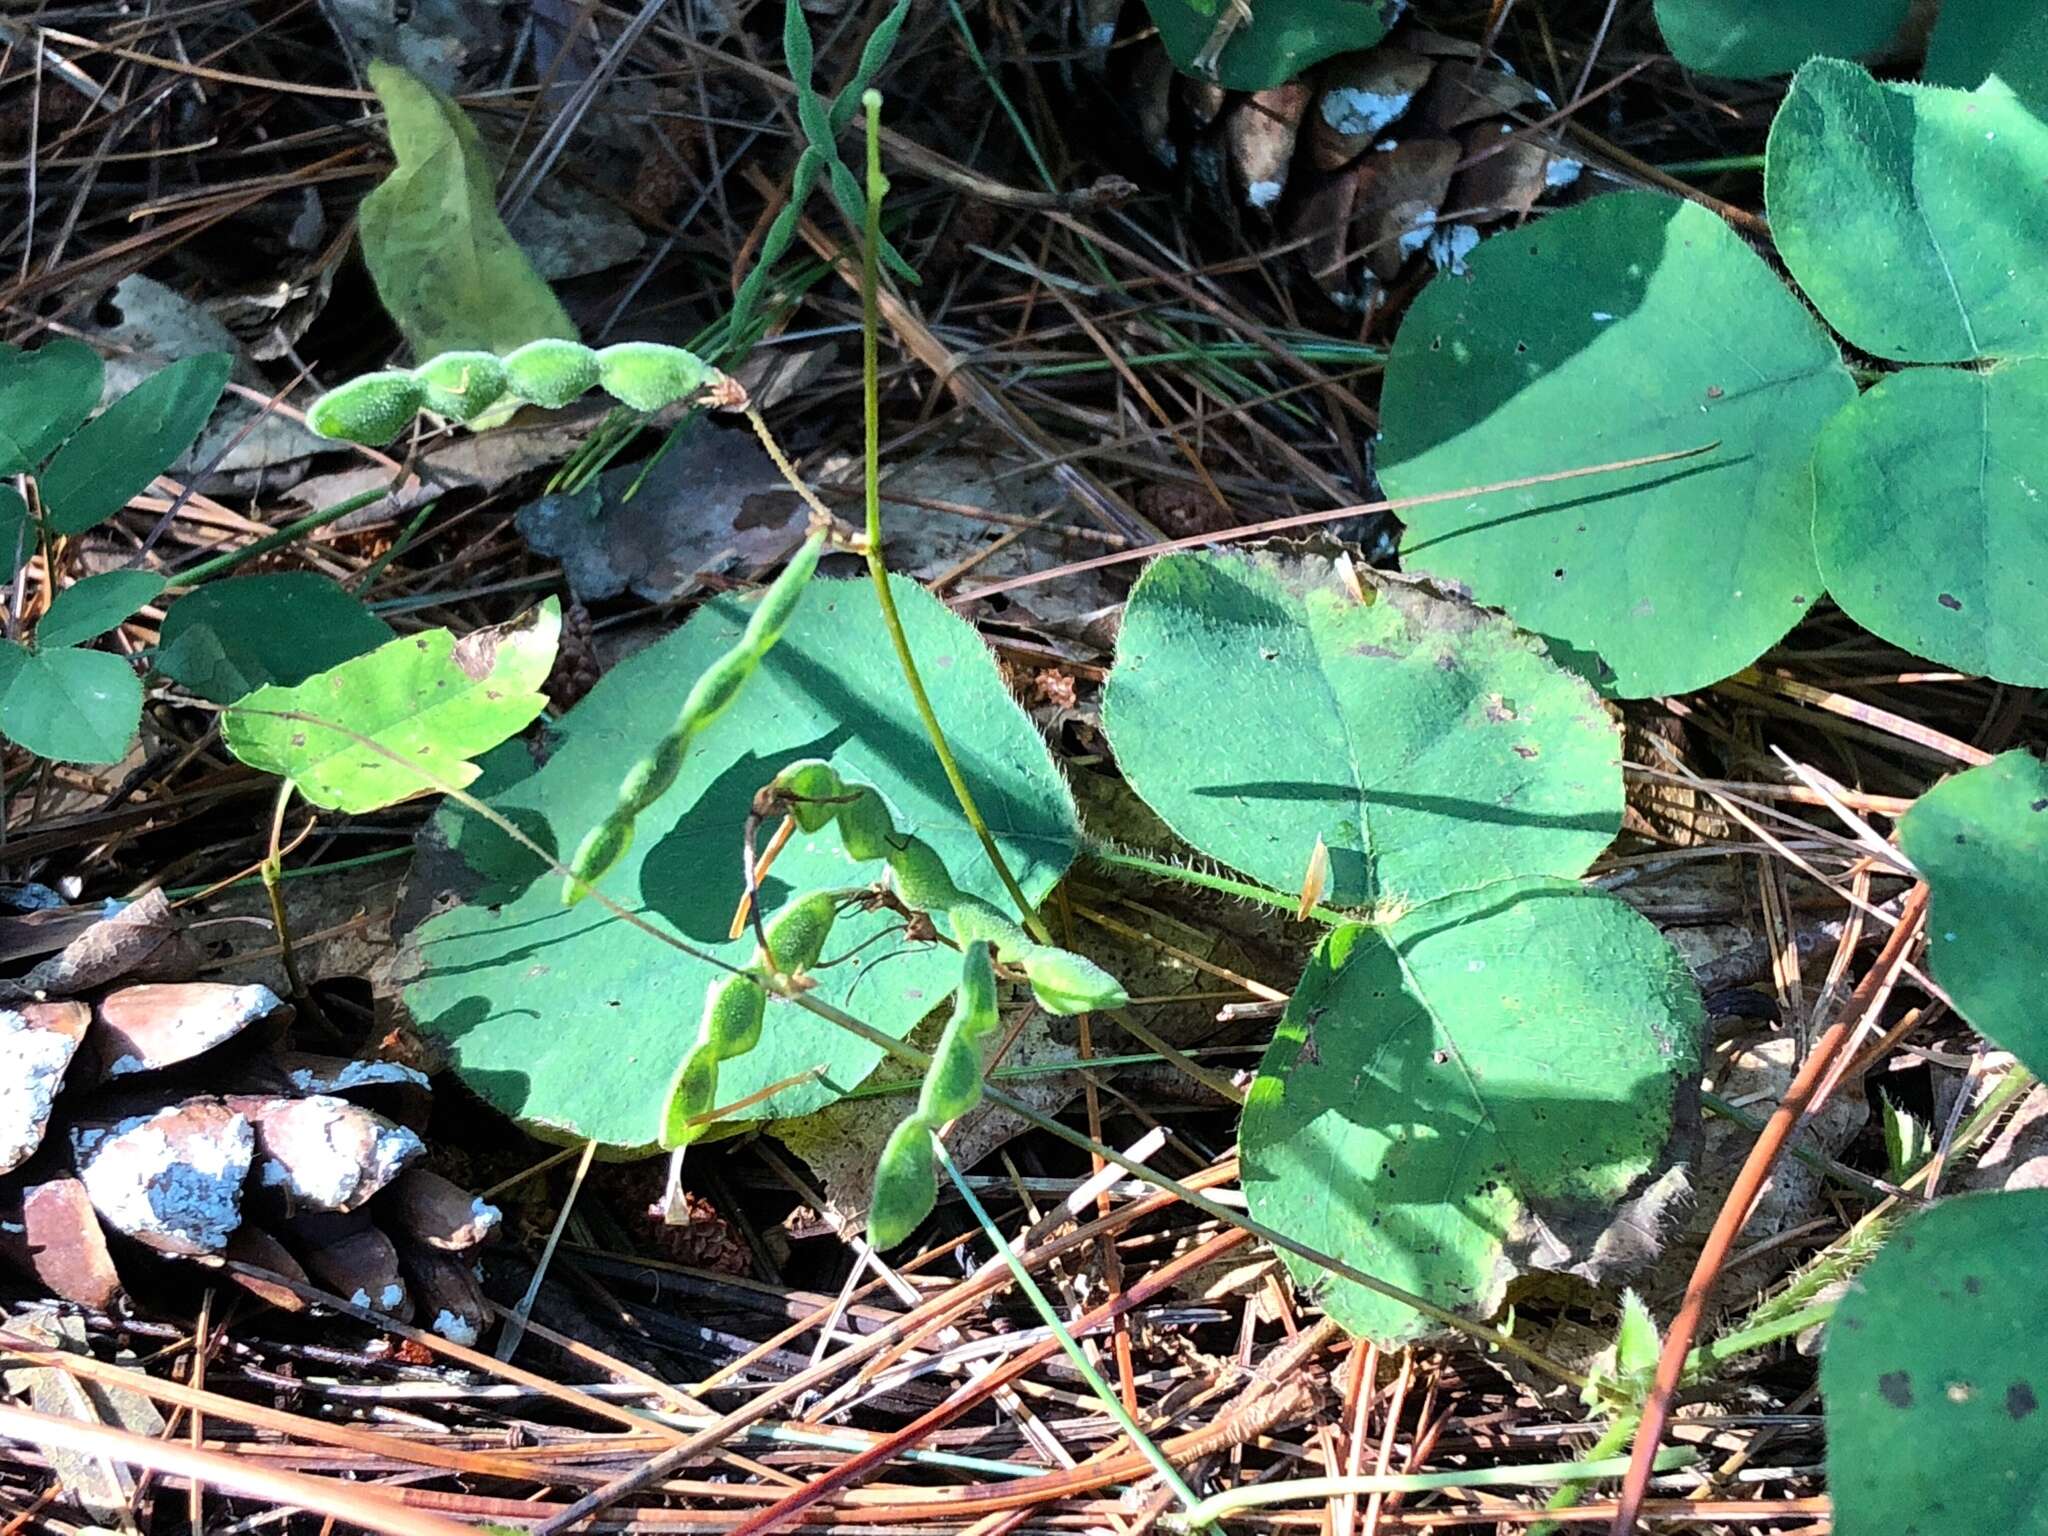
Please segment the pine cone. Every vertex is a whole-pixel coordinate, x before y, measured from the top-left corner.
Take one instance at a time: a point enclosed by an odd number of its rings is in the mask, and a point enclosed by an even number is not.
[[[1139,49],[1120,93],[1150,154],[1191,181],[1195,195],[1225,217],[1301,244],[1292,257],[1295,273],[1342,308],[1370,316],[1418,262],[1456,271],[1488,226],[1526,216],[1539,203],[1557,200],[1578,183],[1585,167],[1551,131],[1531,128],[1555,110],[1548,96],[1477,46],[1404,23],[1375,48],[1331,58],[1298,80],[1257,93],[1238,93],[1176,72],[1162,46]],[[1107,45],[1098,24],[1089,41]]]

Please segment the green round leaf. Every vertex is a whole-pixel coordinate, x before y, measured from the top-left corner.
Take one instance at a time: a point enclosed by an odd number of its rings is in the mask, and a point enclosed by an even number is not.
[[[476,890],[414,931],[406,945],[404,1003],[418,1026],[446,1044],[469,1087],[538,1134],[626,1150],[650,1149],[660,1137],[671,1078],[695,1031],[714,970],[610,916],[592,900],[564,910],[556,877],[489,827],[448,812]],[[905,700],[901,671],[868,583],[818,581],[734,704],[693,744],[673,788],[640,817],[633,844],[598,889],[736,966],[753,960],[753,938],[726,938],[741,887],[741,839],[753,794],[793,760],[825,756],[848,779],[877,787],[900,830],[928,841],[961,887],[998,904],[1008,903]],[[936,710],[1005,858],[1032,899],[1042,897],[1073,858],[1077,838],[1071,799],[1037,731],[1005,690],[993,657],[972,628],[913,582],[895,579],[896,602]],[[727,598],[703,606],[681,630],[619,664],[563,722],[545,766],[491,801],[531,836],[564,858],[611,806],[620,779],[669,728],[692,681],[739,639],[749,606]],[[846,910],[828,940],[815,994],[899,1039],[946,999],[961,973],[956,950],[906,939],[900,916]],[[783,1001],[771,999],[760,1045],[719,1068],[718,1099],[727,1104],[794,1076],[803,1080],[740,1112],[748,1120],[807,1113],[829,1104],[873,1070],[880,1050]],[[868,885],[884,866],[849,862],[833,829],[793,836],[764,881],[764,909],[772,915],[798,893]]]
[[[1820,1372],[1828,1425],[1828,1479],[1837,1536],[1980,1536],[2040,1532],[2048,1520],[2048,1344],[2040,1325],[2048,1263],[2048,1190],[2019,1190],[1946,1200],[1912,1217],[1850,1286],[1828,1328]]]
[[[1249,19],[1239,21],[1210,66],[1197,67],[1234,0],[1145,0],[1146,8],[1174,65],[1184,72],[1214,79],[1230,90],[1258,91],[1285,83],[1333,54],[1372,47],[1385,35],[1391,18],[1402,7],[1391,0],[1254,0]]]
[[[97,352],[80,341],[60,337],[29,353],[10,347],[0,348],[0,476],[32,472],[83,422],[99,402],[103,385],[103,366]]]
[[[265,684],[295,685],[323,670],[383,645],[393,637],[391,628],[330,579],[307,571],[248,575],[206,584],[170,606],[161,629],[156,669],[206,699],[230,704]]]
[[[36,550],[36,535],[21,494],[10,485],[0,484],[0,581],[11,581],[14,575]]]
[[[1884,639],[1924,657],[2020,686],[2048,685],[2048,440],[2048,361],[2034,360],[1981,371],[1914,369],[1888,377],[1845,409],[1822,433],[1814,455],[1816,552],[1829,589],[1844,611]]]
[[[2041,957],[2048,954],[2048,766],[2024,751],[2012,751],[1949,779],[1918,799],[1898,825],[1900,844],[1930,886],[1929,957],[1934,976],[1975,1028],[2017,1057],[2038,1076],[2048,1075],[2048,1013],[2041,1008]]]
[[[1355,588],[1327,558],[1174,553],[1150,565],[1129,598],[1102,713],[1125,779],[1187,843],[1284,893],[1301,889],[1318,838],[1329,854],[1326,900],[1342,906],[1417,902],[1512,874],[1578,875],[1618,832],[1623,802],[1617,730],[1586,683],[1551,664],[1536,643],[1496,617],[1413,584],[1355,571]],[[1227,730],[1203,701],[1228,700]]]
[[[121,509],[185,453],[205,427],[228,382],[231,360],[226,353],[207,353],[179,360],[144,380],[69,438],[37,481],[51,529],[66,536],[83,533]]]
[[[1855,345],[1880,357],[1925,363],[2037,354],[2048,350],[2048,269],[2038,257],[2048,241],[2048,127],[1998,81],[1971,92],[1877,81],[1857,65],[1822,58],[1801,69],[1772,126],[1767,149],[1765,192],[1773,235],[1786,266],[1829,323]]]
[[[1751,78],[1791,72],[1817,54],[1858,58],[1878,52],[1898,34],[1910,7],[1910,0],[1656,0],[1655,16],[1672,55],[1689,68],[1726,77]]]
[[[1719,443],[1695,459],[1409,508],[1402,556],[1409,567],[1454,580],[1530,629],[1605,663],[1613,692],[1636,697],[1706,686],[1744,667],[1785,633],[1822,593],[1811,549],[1811,445],[1822,424],[1855,393],[1831,340],[1749,247],[1706,209],[1651,193],[1609,194],[1480,244],[1460,274],[1439,275],[1416,300],[1396,340],[1385,379],[1381,479],[1391,496],[1408,497]]]
[[[37,627],[36,642],[40,649],[84,644],[115,627],[153,600],[169,584],[162,574],[144,570],[114,570],[83,578],[59,592]]]
[[[0,735],[40,756],[54,760],[87,763],[115,763],[125,755],[138,727],[142,703],[142,684],[124,658],[101,652],[62,646],[32,652],[11,642],[0,641]]]
[[[1926,83],[1974,89],[1995,74],[2021,97],[2039,107],[2048,99],[2048,37],[2039,0],[1942,0],[1921,76]]]
[[[1295,991],[1245,1105],[1240,1137],[1250,1213],[1298,1241],[1450,1310],[1483,1318],[1498,1310],[1509,1278],[1528,1267],[1596,1274],[1619,1234],[1654,1219],[1678,1181],[1663,1174],[1686,1090],[1698,1067],[1704,1017],[1686,965],[1648,922],[1616,899],[1569,882],[1537,879],[1498,883],[1420,907],[1388,928],[1342,927],[1325,940]],[[1435,1326],[1410,1308],[1286,1253],[1282,1261],[1346,1330],[1393,1345]]]
[[[540,689],[553,664],[560,627],[558,602],[552,598],[519,619],[457,639],[443,628],[400,637],[288,687],[269,685],[252,692],[223,716],[223,737],[230,750],[245,763],[292,780],[305,799],[352,814],[382,808],[447,785],[464,788],[481,771],[471,760],[529,725],[547,703]],[[415,764],[428,778],[407,771]]]

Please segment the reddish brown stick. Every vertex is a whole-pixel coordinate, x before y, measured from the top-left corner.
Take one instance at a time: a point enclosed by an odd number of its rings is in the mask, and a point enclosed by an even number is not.
[[[1718,1276],[1790,1136],[1808,1110],[1820,1108],[1819,1092],[1859,1023],[1882,996],[1919,929],[1928,894],[1925,883],[1915,885],[1903,901],[1899,919],[1883,949],[1837,1018],[1817,1043],[1752,1148],[1723,1205],[1699,1257],[1663,1347],[1633,1445],[1630,1465],[1616,1508],[1610,1536],[1632,1536],[1643,1504],[1654,1460],[1682,1373]]]

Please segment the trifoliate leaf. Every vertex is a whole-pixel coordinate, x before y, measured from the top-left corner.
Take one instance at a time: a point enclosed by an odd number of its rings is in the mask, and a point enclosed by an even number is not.
[[[1879,82],[1858,65],[1820,58],[1801,69],[1770,129],[1764,190],[1774,238],[1785,264],[1823,316],[1851,343],[1879,357],[1937,363],[2048,353],[2048,270],[2038,257],[2048,238],[2048,125],[1999,80],[1972,91]]]
[[[1750,247],[1707,209],[1647,192],[1607,195],[1480,244],[1461,274],[1440,274],[1416,300],[1397,338],[1385,380],[1381,479],[1392,496],[1406,497],[1715,444],[1699,458],[1406,509],[1405,566],[1464,584],[1480,602],[1502,606],[1520,625],[1604,662],[1613,692],[1630,698],[1702,687],[1740,670],[1783,635],[1822,595],[1811,547],[1813,440],[1855,390],[1832,341]]]

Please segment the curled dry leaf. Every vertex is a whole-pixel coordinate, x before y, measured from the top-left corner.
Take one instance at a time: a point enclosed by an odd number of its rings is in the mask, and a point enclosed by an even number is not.
[[[111,915],[96,922],[68,942],[59,953],[16,980],[0,980],[0,1000],[42,1000],[79,994],[105,985],[150,963],[180,932],[163,891],[155,889]]]

